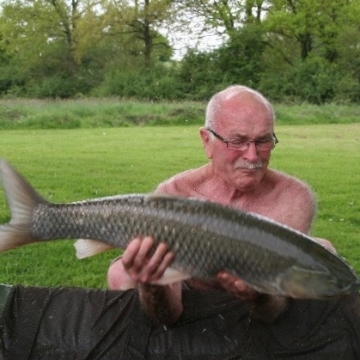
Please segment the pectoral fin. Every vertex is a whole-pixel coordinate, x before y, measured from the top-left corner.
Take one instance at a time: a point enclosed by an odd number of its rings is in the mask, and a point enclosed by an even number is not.
[[[74,246],[76,250],[76,255],[78,259],[82,259],[113,249],[113,246],[112,246],[108,244],[97,240],[87,239],[79,239],[75,242]]]

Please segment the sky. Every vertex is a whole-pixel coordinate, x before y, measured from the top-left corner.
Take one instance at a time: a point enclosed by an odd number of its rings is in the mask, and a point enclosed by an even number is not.
[[[200,16],[192,20],[188,26],[183,26],[182,30],[166,29],[160,29],[160,31],[169,41],[174,50],[173,60],[181,60],[186,53],[188,49],[197,49],[202,52],[205,51],[209,51],[217,48],[224,43],[226,38],[214,29],[208,29],[207,31],[203,31],[205,22]]]
[[[202,52],[205,51],[209,51],[218,48],[224,41],[223,37],[216,34],[211,34],[205,35],[199,38],[192,35],[191,36],[184,34],[177,34],[174,36],[170,36],[170,42],[174,50],[173,60],[181,60],[186,53],[188,49],[197,49]]]

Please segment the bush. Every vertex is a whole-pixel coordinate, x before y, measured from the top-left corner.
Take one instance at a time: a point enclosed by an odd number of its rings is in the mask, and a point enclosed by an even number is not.
[[[0,66],[0,94],[6,95],[10,94],[21,95],[23,92],[24,80],[19,76],[17,71],[16,68],[14,68],[10,66]]]
[[[283,68],[281,74],[269,72],[268,76],[263,76],[259,85],[259,90],[261,91],[272,100],[284,102],[306,102],[319,105],[336,101],[345,102],[354,101],[359,90],[357,82],[348,78],[344,82],[344,77],[341,71],[335,63],[330,63],[324,59],[319,57],[309,57],[303,61],[300,61],[292,67],[288,66]]]
[[[72,78],[64,78],[60,76],[55,75],[55,76],[43,78],[40,82],[33,82],[28,86],[27,91],[27,95],[32,97],[43,98],[70,98],[88,94],[91,88],[87,83],[85,78],[80,77]]]
[[[157,100],[167,99],[172,100],[179,99],[181,96],[182,90],[174,75],[174,71],[171,63],[168,67],[163,64],[157,66],[150,69],[146,69],[142,68],[138,69],[127,69],[125,68],[113,70],[107,74],[103,83],[99,88],[94,90],[93,94],[104,96],[109,96],[132,97],[140,99]]]

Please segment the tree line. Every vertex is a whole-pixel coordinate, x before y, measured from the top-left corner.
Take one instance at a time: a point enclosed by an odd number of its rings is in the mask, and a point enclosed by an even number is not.
[[[79,96],[118,96],[157,100],[207,99],[216,91],[234,83],[245,84],[261,91],[274,101],[291,102],[308,102],[318,104],[329,102],[360,103],[360,0],[114,0],[3,0],[0,5],[0,96],[49,97],[69,98]],[[178,44],[169,42],[171,35],[177,33],[192,37],[205,34],[210,31],[221,33],[225,40],[218,48],[210,50],[188,49],[182,60],[172,60],[174,49]],[[202,18],[196,34],[192,33],[189,24]]]

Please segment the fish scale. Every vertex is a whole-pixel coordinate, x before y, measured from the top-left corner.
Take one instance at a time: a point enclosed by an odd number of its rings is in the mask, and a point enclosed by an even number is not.
[[[52,204],[40,196],[25,179],[3,160],[0,165],[1,177],[12,217],[10,223],[0,226],[0,252],[33,242],[61,239],[89,239],[76,242],[78,255],[82,257],[90,256],[113,247],[124,249],[131,240],[136,237],[153,236],[156,245],[163,241],[175,255],[175,259],[171,266],[179,271],[184,277],[197,277],[204,280],[214,279],[219,271],[226,270],[241,278],[257,291],[268,294],[308,299],[327,299],[347,295],[359,289],[360,281],[349,265],[341,258],[328,250],[308,236],[266,218],[207,201],[163,195],[144,194],[126,195],[94,199],[67,204]],[[169,278],[165,284],[175,280]]]

